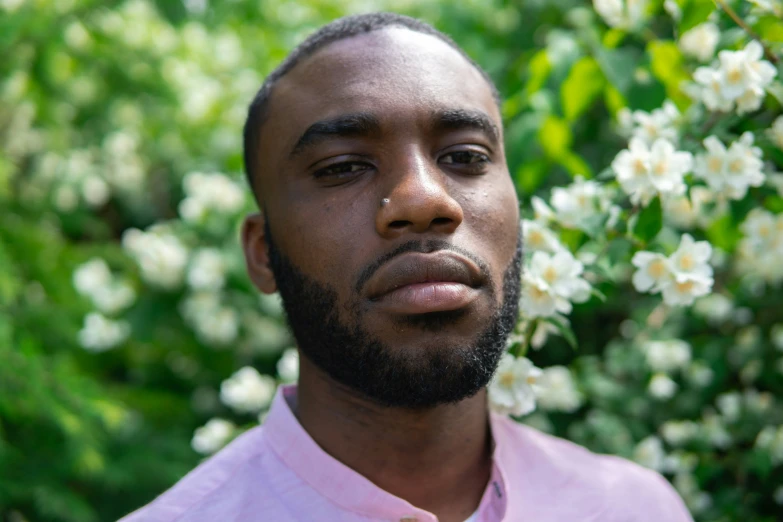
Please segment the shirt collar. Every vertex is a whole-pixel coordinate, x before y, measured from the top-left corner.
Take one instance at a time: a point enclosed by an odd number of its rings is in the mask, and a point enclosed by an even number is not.
[[[295,473],[315,490],[346,510],[371,517],[396,520],[412,517],[421,522],[436,522],[436,518],[429,512],[416,508],[406,501],[387,492],[325,452],[304,430],[291,410],[286,398],[296,394],[296,385],[285,385],[278,389],[263,428],[264,437],[277,456]],[[492,414],[490,422],[493,434],[493,467],[490,480],[480,503],[478,520],[501,520],[506,510],[508,484],[497,456],[502,451],[504,430],[500,429],[495,436],[497,418]]]

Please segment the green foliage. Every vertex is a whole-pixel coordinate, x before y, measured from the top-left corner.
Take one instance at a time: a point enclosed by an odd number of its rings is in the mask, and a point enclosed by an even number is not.
[[[247,277],[237,238],[241,216],[255,208],[242,181],[241,130],[247,105],[264,77],[311,31],[337,16],[361,11],[366,2],[211,0],[202,12],[198,2],[132,0],[0,1],[0,266],[0,519],[83,522],[113,520],[152,499],[194,467],[202,457],[191,448],[193,432],[211,418],[228,418],[241,429],[257,423],[257,416],[234,412],[219,399],[220,384],[245,365],[283,382],[286,378],[278,367],[290,342],[277,301],[259,298]],[[658,196],[647,206],[628,205],[614,222],[607,207],[575,227],[560,229],[560,240],[571,250],[596,257],[590,268],[592,298],[575,306],[572,315],[528,322],[522,331],[551,334],[543,350],[528,338],[521,344],[538,366],[568,365],[585,400],[571,411],[539,411],[525,421],[596,450],[644,460],[642,441],[660,436],[668,421],[697,422],[700,434],[681,444],[665,443],[666,456],[680,467],[663,469],[702,521],[770,521],[779,518],[783,455],[758,442],[783,423],[780,350],[783,336],[778,287],[757,276],[736,277],[741,258],[730,258],[716,276],[715,292],[730,301],[730,311],[722,317],[685,309],[673,309],[632,289],[630,260],[636,250],[674,251],[679,233]],[[774,83],[762,109],[742,118],[720,113],[708,118],[681,89],[697,65],[676,43],[680,35],[709,19],[717,21],[725,48],[739,48],[747,37],[711,0],[677,0],[683,16],[675,22],[653,2],[646,22],[639,28],[609,28],[586,1],[388,1],[373,4],[422,18],[455,38],[493,76],[503,96],[507,160],[527,217],[533,194],[544,196],[583,177],[609,184],[615,177],[607,167],[627,143],[617,135],[621,110],[657,110],[666,98],[697,115],[682,123],[684,149],[697,152],[707,132],[729,143],[745,130],[754,131],[771,171],[783,169],[783,152],[763,133],[783,106],[783,86]],[[131,303],[102,313],[110,323],[131,333],[111,346],[85,349],[85,321],[101,304],[77,289],[75,272],[93,259],[103,259],[116,287],[126,285],[136,294]],[[702,217],[714,217],[693,233],[731,255],[743,239],[742,223],[756,206],[783,213],[783,193],[770,185],[753,188],[742,200],[705,202]],[[692,348],[692,361],[670,374],[678,393],[668,399],[652,398],[648,388],[656,373],[641,348],[648,340],[685,339]],[[243,195],[231,208],[186,208],[195,172],[221,172]],[[145,230],[143,253],[161,247],[183,266],[156,265],[158,273],[172,272],[172,285],[153,284],[129,247],[135,229]],[[187,275],[204,249],[221,254],[223,280],[218,288],[195,290]],[[777,53],[783,40],[780,17],[752,12],[746,2],[728,2]],[[743,402],[738,415],[724,414],[727,395]],[[207,327],[193,319],[225,318]]]

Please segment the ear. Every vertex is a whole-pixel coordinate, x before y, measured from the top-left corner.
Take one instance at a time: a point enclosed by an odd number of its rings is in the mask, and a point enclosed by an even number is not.
[[[268,294],[276,292],[277,288],[273,273],[270,267],[269,260],[267,239],[265,235],[265,216],[261,213],[254,213],[246,217],[242,226],[241,236],[248,274],[256,287],[262,292]]]

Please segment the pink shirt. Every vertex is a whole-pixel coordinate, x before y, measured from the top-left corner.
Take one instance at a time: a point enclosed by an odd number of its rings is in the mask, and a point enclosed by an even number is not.
[[[202,464],[147,506],[124,518],[123,522],[331,521],[340,522],[396,521],[437,522],[436,516],[384,491],[323,451],[300,426],[284,397],[297,393],[294,385],[279,389],[263,426],[249,430]],[[652,471],[618,457],[598,455],[572,443],[540,432],[492,413],[491,426],[495,444],[493,471],[475,516],[475,522],[693,522],[678,495],[664,478]]]

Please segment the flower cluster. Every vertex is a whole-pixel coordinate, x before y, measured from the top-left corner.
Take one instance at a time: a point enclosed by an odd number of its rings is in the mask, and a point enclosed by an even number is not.
[[[146,282],[167,290],[177,289],[182,283],[188,258],[188,250],[177,237],[162,228],[153,228],[146,232],[136,229],[130,229],[125,232],[122,239],[123,246],[138,263],[142,277]]]
[[[632,203],[647,206],[655,196],[675,196],[682,195],[686,190],[684,179],[685,174],[691,170],[693,163],[693,157],[691,153],[677,150],[671,142],[663,138],[658,138],[650,146],[642,138],[636,137],[631,139],[628,149],[621,151],[612,162],[612,168],[622,189],[629,195]]]
[[[777,215],[762,209],[753,209],[740,227],[744,235],[738,246],[738,255],[737,266],[741,273],[760,276],[769,282],[775,284],[783,281],[783,232],[783,215]]]
[[[239,370],[221,384],[220,391],[220,398],[223,403],[239,413],[258,413],[270,404],[277,386],[273,378],[267,375],[262,375],[254,368],[247,366]]]
[[[595,9],[608,25],[614,27],[622,29],[633,29],[641,25],[647,16],[648,0],[593,0],[593,4]]]
[[[225,445],[232,437],[238,428],[231,422],[224,419],[214,418],[207,422],[204,426],[197,428],[193,436],[191,443],[192,449],[198,453],[208,455],[217,451]]]
[[[523,276],[523,283],[522,297],[520,303],[521,310],[525,318],[550,317],[560,313],[569,313],[572,309],[572,302],[578,303],[585,302],[590,296],[591,289],[590,284],[581,277],[585,266],[566,250],[561,250],[553,254],[549,254],[543,251],[534,252],[527,270]]]
[[[210,346],[219,347],[226,347],[238,337],[240,326],[239,317],[235,309],[223,304],[219,294],[212,292],[197,292],[187,296],[180,304],[180,311],[187,324],[192,328],[200,341]]]
[[[723,50],[718,55],[718,63],[698,68],[694,73],[694,79],[698,87],[695,91],[696,95],[710,111],[730,112],[736,109],[738,114],[744,114],[760,108],[767,89],[777,74],[775,67],[769,62],[762,59],[764,51],[762,45],[753,39],[741,50],[735,51]]]
[[[696,241],[688,234],[684,234],[677,250],[667,257],[659,253],[644,251],[636,252],[631,263],[637,268],[632,280],[634,287],[641,292],[662,293],[665,304],[672,305],[691,305],[697,297],[709,294],[713,284],[713,269],[708,263],[713,249],[707,241]]]
[[[705,152],[697,156],[695,161],[694,174],[705,181],[713,192],[731,199],[742,199],[747,193],[749,187],[757,187],[763,184],[765,179],[763,171],[762,150],[754,146],[754,135],[750,132],[744,132],[741,137],[727,148],[716,136],[710,136],[704,140]]]
[[[82,295],[89,298],[93,304],[101,313],[109,315],[115,314],[129,307],[135,301],[136,295],[135,290],[125,281],[113,276],[106,262],[100,258],[94,258],[77,267],[73,274],[73,284],[77,291]]]
[[[209,173],[193,172],[186,175],[183,182],[183,186],[186,196],[179,205],[179,213],[183,220],[190,223],[198,223],[211,212],[221,215],[226,214],[235,214],[245,206],[245,189],[222,173]]]
[[[497,370],[488,387],[488,394],[489,402],[493,410],[500,413],[518,416],[525,415],[533,411],[536,405],[536,394],[539,388],[538,381],[542,374],[541,369],[535,367],[529,359],[522,357],[517,358],[507,353],[502,357]]]

